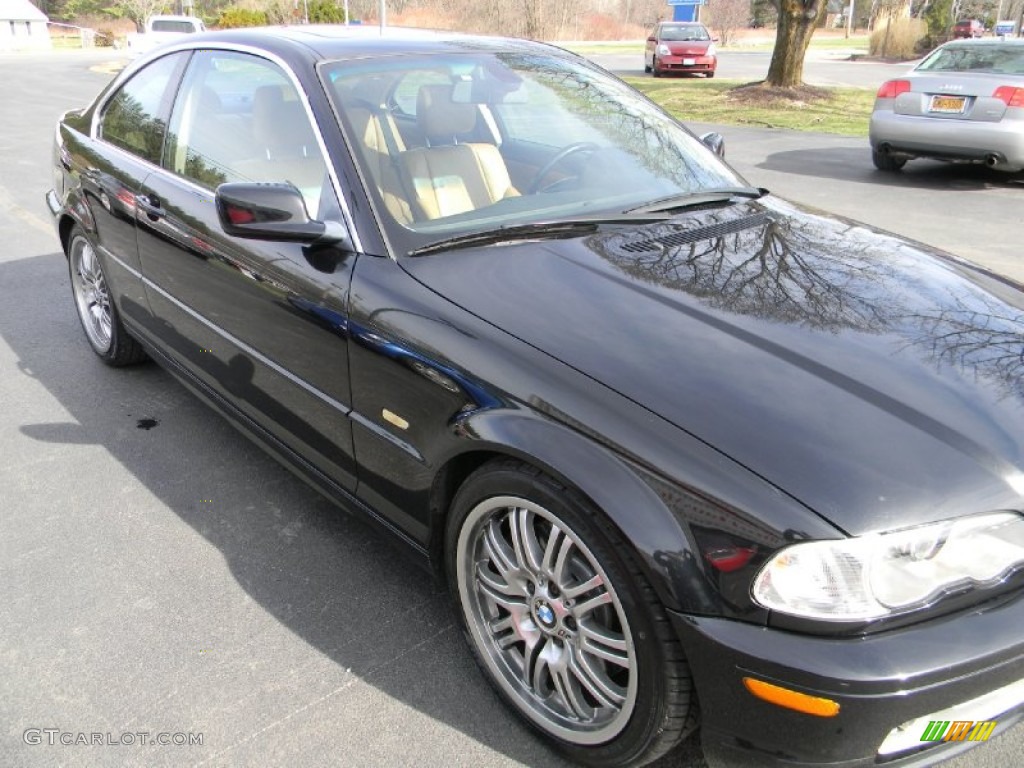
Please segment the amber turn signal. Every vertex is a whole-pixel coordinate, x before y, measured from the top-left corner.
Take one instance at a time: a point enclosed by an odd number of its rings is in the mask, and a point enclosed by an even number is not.
[[[812,696],[749,677],[744,677],[743,682],[748,691],[758,698],[778,706],[821,717],[835,717],[841,709],[839,703],[826,698]]]

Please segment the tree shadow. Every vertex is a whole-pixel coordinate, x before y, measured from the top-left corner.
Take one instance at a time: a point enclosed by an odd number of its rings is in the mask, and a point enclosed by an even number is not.
[[[387,534],[334,506],[300,481],[196,399],[172,377],[152,363],[119,371],[102,366],[81,339],[59,253],[0,263],[0,286],[23,301],[0,305],[0,335],[18,359],[19,372],[41,384],[69,415],[65,423],[26,423],[13,418],[23,435],[45,445],[101,446],[160,502],[220,552],[234,579],[261,609],[338,667],[340,676],[350,675],[423,714],[516,761],[533,766],[566,765],[509,712],[478,671],[458,629],[443,587],[393,546]],[[239,710],[251,719],[238,732],[237,747],[281,717],[272,706]],[[682,749],[656,763],[664,767],[705,765],[693,738]],[[35,323],[25,320],[23,302],[38,304],[53,322]],[[196,677],[199,701],[212,694],[205,679]],[[74,335],[72,345],[48,337],[53,333]],[[403,723],[391,723],[390,728],[401,731]]]

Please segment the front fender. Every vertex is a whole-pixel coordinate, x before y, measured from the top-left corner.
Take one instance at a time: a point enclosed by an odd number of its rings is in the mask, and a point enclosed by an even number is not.
[[[457,435],[471,443],[466,449],[513,456],[533,465],[565,484],[575,487],[600,509],[633,547],[633,554],[663,603],[670,608],[717,614],[718,599],[712,587],[701,577],[691,539],[684,527],[650,484],[643,479],[635,467],[609,449],[566,426],[526,411],[508,410],[483,410],[471,414],[456,424]]]

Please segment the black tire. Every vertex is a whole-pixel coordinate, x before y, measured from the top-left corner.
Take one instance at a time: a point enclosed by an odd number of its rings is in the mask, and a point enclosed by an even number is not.
[[[707,79],[714,78],[715,75],[715,71],[711,70],[713,71],[708,71],[706,74]]]
[[[69,235],[66,253],[73,296],[78,316],[90,347],[105,364],[114,367],[121,367],[139,363],[147,359],[144,349],[125,329],[121,321],[97,250],[82,230],[76,225]]]
[[[568,758],[583,764],[605,768],[648,763],[670,751],[696,728],[698,712],[689,668],[664,609],[619,532],[587,499],[531,466],[512,459],[500,459],[483,466],[465,481],[453,501],[446,528],[446,570],[455,610],[475,660],[499,694],[521,718]],[[601,661],[587,648],[593,629],[621,639],[620,662]],[[619,708],[584,692],[584,679],[610,681],[623,696]],[[534,543],[535,562],[526,557],[527,568],[511,567],[508,555],[517,556],[528,549],[527,540]],[[526,536],[516,535],[512,520],[525,522]],[[580,668],[601,666],[599,675],[580,674]],[[582,592],[574,591],[584,581],[598,585]],[[533,673],[521,671],[526,663],[533,667]],[[606,603],[593,609],[597,596]],[[486,590],[481,576],[493,586]],[[502,607],[506,602],[517,614]]]
[[[645,60],[644,73],[651,73],[652,71],[652,67],[646,63],[646,57]]]
[[[872,160],[876,169],[887,172],[899,172],[907,162],[906,158],[892,156],[888,153],[872,150]]]
[[[655,56],[652,60],[651,72],[653,77],[657,78],[662,76],[663,72],[659,69],[656,57]]]

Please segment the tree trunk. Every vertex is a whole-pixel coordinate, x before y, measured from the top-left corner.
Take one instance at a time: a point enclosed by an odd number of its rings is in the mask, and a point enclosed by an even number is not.
[[[542,40],[544,35],[541,0],[525,0],[524,5],[525,37],[534,40]]]
[[[794,87],[802,85],[803,68],[806,52],[814,30],[825,14],[827,5],[826,0],[778,0],[778,20],[777,35],[771,63],[765,84],[774,87]]]

